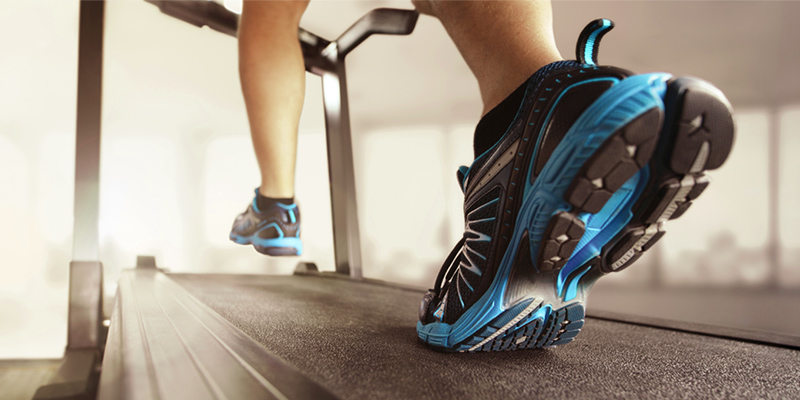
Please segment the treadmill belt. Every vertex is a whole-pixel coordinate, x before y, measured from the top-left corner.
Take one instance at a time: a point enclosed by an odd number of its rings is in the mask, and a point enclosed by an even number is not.
[[[800,398],[800,350],[589,318],[575,341],[561,348],[470,354],[447,354],[430,350],[418,340],[415,327],[422,292],[373,283],[319,276],[275,276],[170,274],[171,278],[227,320],[306,375],[343,399],[381,399],[440,398],[445,399],[618,397],[717,398]]]

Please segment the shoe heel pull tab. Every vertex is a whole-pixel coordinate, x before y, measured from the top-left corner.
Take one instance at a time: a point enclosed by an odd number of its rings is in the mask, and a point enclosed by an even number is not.
[[[590,65],[597,65],[597,60],[598,50],[601,38],[614,27],[614,23],[608,19],[597,19],[591,22],[584,28],[579,37],[576,49],[576,57],[579,63]]]

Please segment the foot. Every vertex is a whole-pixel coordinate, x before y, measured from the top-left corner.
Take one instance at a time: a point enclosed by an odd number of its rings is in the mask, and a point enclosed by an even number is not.
[[[636,75],[618,68],[595,65],[599,37],[612,27],[609,20],[596,20],[585,29],[578,44],[578,62],[564,62],[544,68],[529,79],[520,109],[504,136],[469,167],[461,167],[457,175],[465,197],[466,232],[443,265],[433,289],[423,297],[417,329],[420,338],[436,349],[447,351],[488,351],[549,347],[569,343],[581,330],[588,291],[599,277],[627,268],[665,233],[665,221],[680,217],[709,184],[703,172],[721,166],[731,150],[734,132],[731,107],[721,92],[710,84],[694,78],[676,78],[664,73]]]
[[[257,203],[258,192],[256,188],[256,196],[246,210],[235,218],[229,238],[232,242],[244,245],[252,244],[257,251],[263,254],[274,256],[302,255],[302,244],[300,238],[300,218],[299,207],[295,204],[287,205],[277,202],[266,209],[260,210]]]

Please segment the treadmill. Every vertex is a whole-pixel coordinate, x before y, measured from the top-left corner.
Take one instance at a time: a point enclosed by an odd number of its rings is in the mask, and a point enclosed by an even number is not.
[[[336,272],[320,272],[312,262],[299,263],[291,276],[200,274],[172,274],[158,267],[154,256],[138,256],[136,267],[122,272],[110,320],[104,320],[101,263],[98,254],[98,224],[101,91],[104,1],[81,1],[80,14],[74,253],[70,268],[68,343],[63,363],[50,384],[40,387],[34,399],[350,399],[627,398],[800,398],[800,337],[763,333],[589,310],[584,331],[573,344],[553,350],[452,354],[434,352],[418,340],[415,328],[423,289],[364,278],[362,271],[344,57],[372,34],[408,35],[414,30],[418,15],[412,10],[376,9],[368,13],[335,40],[327,40],[300,28],[299,37],[307,71],[322,78],[329,166]],[[204,26],[235,37],[239,15],[212,1],[147,0],[166,14],[199,27]]]

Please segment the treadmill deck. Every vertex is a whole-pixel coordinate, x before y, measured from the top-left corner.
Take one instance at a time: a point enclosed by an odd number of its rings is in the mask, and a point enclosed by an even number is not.
[[[607,398],[611,397],[726,398],[800,398],[800,350],[591,318],[574,341],[566,346],[550,349],[468,354],[446,354],[430,350],[417,338],[415,327],[422,292],[373,283],[320,276],[277,276],[169,274],[170,278],[235,326],[311,379],[342,399],[419,398],[483,399],[488,398]]]

